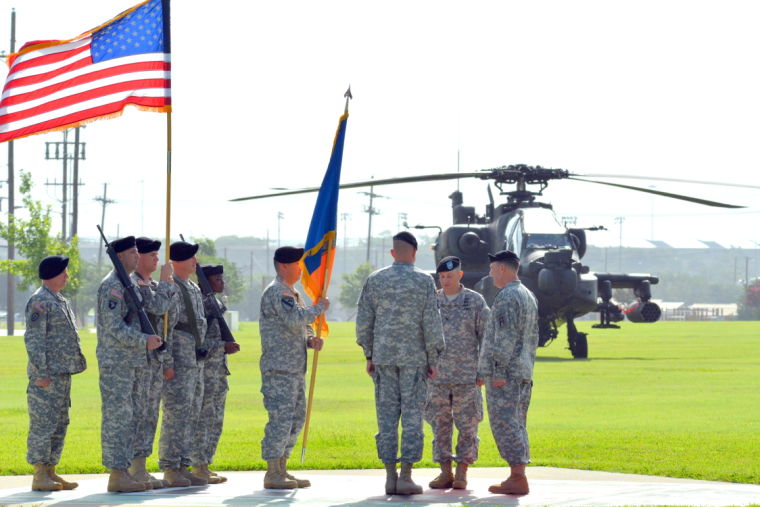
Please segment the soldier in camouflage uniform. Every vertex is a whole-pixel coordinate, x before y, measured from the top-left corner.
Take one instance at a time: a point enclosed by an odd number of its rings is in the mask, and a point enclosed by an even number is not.
[[[240,350],[239,344],[234,341],[224,341],[218,320],[213,317],[217,311],[223,316],[227,309],[213,294],[204,294],[204,308],[208,325],[204,345],[208,352],[203,368],[202,387],[202,396],[196,398],[200,415],[196,423],[193,440],[194,448],[192,455],[193,468],[192,473],[208,480],[210,484],[226,482],[226,478],[210,470],[209,466],[212,462],[222,431],[226,398],[229,387],[227,377],[230,373],[227,363],[227,354],[234,354]],[[207,265],[201,267],[214,293],[221,295],[224,291],[223,265]]]
[[[101,439],[103,465],[111,471],[108,484],[108,492],[127,492],[142,491],[152,486],[150,482],[141,482],[134,479],[127,472],[134,454],[134,434],[136,426],[134,408],[141,391],[139,373],[147,364],[146,350],[154,350],[162,344],[159,336],[146,334],[141,331],[139,319],[133,303],[126,298],[125,289],[114,269],[101,281],[97,297],[97,344],[96,353],[99,369],[99,382],[102,405]],[[139,256],[133,235],[112,242],[111,246],[128,275],[135,270]]]
[[[489,311],[484,299],[480,294],[464,287],[460,282],[463,275],[458,257],[446,257],[441,260],[436,269],[441,287],[437,292],[438,305],[440,309],[446,348],[438,363],[440,374],[428,383],[425,417],[433,429],[433,460],[441,465],[441,474],[430,483],[430,487],[436,489],[454,488],[463,490],[467,485],[467,467],[477,460],[479,439],[477,433],[478,427],[483,415],[481,389],[476,383],[479,353],[485,330],[485,326]],[[456,457],[451,454],[453,428],[455,424],[458,431]],[[457,462],[456,475],[452,475],[452,460]]]
[[[68,278],[67,266],[69,258],[61,256],[48,256],[40,262],[38,270],[42,285],[30,298],[26,306],[26,327],[24,338],[28,356],[27,372],[29,379],[27,390],[29,424],[27,461],[35,467],[31,490],[42,491],[51,491],[76,488],[78,483],[66,481],[55,473],[55,467],[60,460],[69,419],[68,413],[71,402],[71,376],[86,370],[86,361],[81,351],[74,315],[66,299],[60,293]]]
[[[378,430],[376,441],[379,459],[386,465],[386,494],[419,494],[423,489],[412,481],[411,472],[413,464],[421,459],[424,439],[422,421],[426,390],[426,376],[432,379],[437,375],[437,365],[444,348],[441,318],[437,304],[433,278],[414,266],[417,248],[417,242],[413,235],[405,231],[393,237],[392,255],[395,261],[392,265],[372,273],[366,281],[359,298],[356,325],[357,342],[363,349],[367,361],[366,370],[374,380]],[[401,455],[399,460],[398,428],[400,418],[402,426]],[[401,461],[401,473],[397,477],[396,464]]]
[[[205,318],[201,291],[198,286],[189,279],[190,275],[195,273],[197,262],[195,255],[199,245],[180,241],[170,244],[170,257],[174,270],[174,280],[177,287],[177,321],[172,331],[170,352],[173,359],[174,379],[164,383],[163,398],[163,414],[159,447],[159,466],[164,473],[164,479],[173,487],[195,486],[208,484],[207,480],[192,474],[187,468],[192,464],[191,457],[193,446],[193,429],[198,416],[195,402],[196,396],[202,396],[203,355],[201,349],[207,326]]]
[[[294,284],[302,277],[299,262],[304,252],[303,248],[281,247],[274,252],[274,264],[277,276],[262,293],[259,324],[262,350],[260,365],[264,403],[269,418],[261,444],[262,457],[267,463],[267,471],[264,478],[264,487],[268,489],[290,489],[310,486],[310,481],[296,478],[287,473],[286,462],[304,425],[306,409],[304,376],[306,371],[307,349],[322,350],[323,340],[314,336],[310,325],[318,316],[329,308],[329,301],[325,298],[319,298],[316,305],[306,307]]]
[[[147,364],[140,368],[139,377],[141,391],[136,398],[137,404],[135,408],[136,422],[134,454],[129,471],[130,475],[142,482],[151,482],[153,489],[165,487],[167,483],[149,474],[146,469],[146,458],[152,454],[159,413],[159,407],[164,380],[169,381],[174,377],[173,360],[171,355],[164,350],[147,351]],[[143,306],[154,328],[163,338],[166,348],[170,347],[170,335],[164,336],[163,315],[168,312],[174,317],[172,325],[176,322],[176,289],[172,275],[173,271],[171,264],[165,264],[161,267],[160,282],[153,280],[151,276],[158,266],[161,241],[140,237],[135,240],[139,255],[137,268],[131,277],[136,285],[143,300]]]
[[[485,383],[491,429],[501,456],[510,465],[510,476],[504,481],[489,488],[492,493],[521,495],[528,494],[529,488],[524,468],[530,461],[529,445],[526,422],[533,384],[532,379],[536,348],[538,344],[537,313],[537,302],[533,294],[518,280],[519,258],[514,252],[504,250],[489,256],[491,263],[490,274],[496,287],[501,289],[493,303],[479,360],[478,371],[478,384]]]

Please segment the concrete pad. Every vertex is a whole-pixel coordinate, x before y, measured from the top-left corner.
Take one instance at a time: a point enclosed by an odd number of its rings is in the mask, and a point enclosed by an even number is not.
[[[424,490],[423,494],[405,497],[383,495],[384,470],[297,471],[297,476],[311,479],[314,486],[299,490],[263,490],[263,472],[224,472],[229,480],[224,484],[185,488],[171,488],[138,493],[116,494],[106,493],[107,475],[65,476],[68,480],[77,479],[81,485],[75,491],[31,492],[31,476],[0,478],[0,505],[53,505],[82,506],[103,505],[168,506],[233,506],[279,504],[351,506],[400,504],[413,505],[513,505],[528,506],[541,505],[582,506],[653,505],[746,505],[760,502],[760,486],[633,475],[534,467],[529,470],[531,494],[520,497],[489,494],[488,486],[503,479],[506,469],[486,468],[471,468],[468,490]],[[417,482],[426,486],[438,471],[431,469],[419,469],[413,474]]]

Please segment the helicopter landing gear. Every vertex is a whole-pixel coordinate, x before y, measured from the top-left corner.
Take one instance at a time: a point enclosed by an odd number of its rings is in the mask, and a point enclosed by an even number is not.
[[[567,331],[569,348],[574,359],[586,359],[588,356],[588,350],[587,333],[578,332],[573,320],[571,317],[567,317]]]

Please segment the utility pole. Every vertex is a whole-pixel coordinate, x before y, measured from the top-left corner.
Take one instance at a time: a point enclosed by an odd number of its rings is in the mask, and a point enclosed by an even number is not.
[[[615,223],[619,224],[619,271],[623,272],[622,271],[622,228],[625,218],[621,216],[617,216],[619,217],[615,217]]]
[[[277,243],[278,249],[281,245],[281,240],[280,231],[281,231],[280,227],[281,221],[284,217],[284,213],[282,212],[278,212],[277,217]]]
[[[372,219],[373,215],[379,215],[381,211],[373,207],[374,198],[388,198],[385,196],[380,195],[373,192],[374,186],[370,186],[370,192],[358,192],[358,193],[369,196],[369,206],[364,206],[364,212],[368,213],[368,232],[366,254],[366,263],[370,262],[371,243],[372,225]]]
[[[15,188],[14,173],[14,140],[8,141],[8,202],[9,206],[8,217],[8,226],[12,230],[14,221],[15,207],[14,192]],[[14,313],[15,315],[15,276],[9,270],[6,277],[7,283],[7,304],[6,313],[7,335],[13,336],[15,328]],[[15,24],[16,16],[15,9],[12,9],[11,14],[10,45],[10,53],[15,52]],[[15,259],[15,245],[13,233],[10,233],[7,243],[7,257],[10,262]]]
[[[63,160],[63,171],[62,194],[62,240],[66,241],[72,236],[76,234],[78,217],[78,186],[82,184],[78,179],[78,160],[85,160],[85,147],[86,143],[79,143],[79,126],[75,130],[75,141],[72,143],[68,141],[68,130],[63,131],[63,142],[46,142],[45,160]],[[68,188],[70,184],[73,188],[72,190],[73,202],[73,213],[71,228],[68,227],[69,219],[67,211],[68,205]],[[72,183],[68,182],[68,159],[74,159],[74,175]],[[74,154],[70,153],[68,149],[69,144],[74,144]],[[60,185],[54,181],[53,183],[46,183],[46,185],[53,186]],[[54,149],[51,155],[51,147]]]
[[[104,183],[103,196],[95,198],[94,200],[100,202],[102,206],[101,223],[100,221],[101,229],[104,229],[104,225],[105,213],[107,205],[117,201],[107,198],[107,183]],[[98,261],[97,265],[98,273],[99,274],[101,269],[102,263],[103,244],[99,241]]]

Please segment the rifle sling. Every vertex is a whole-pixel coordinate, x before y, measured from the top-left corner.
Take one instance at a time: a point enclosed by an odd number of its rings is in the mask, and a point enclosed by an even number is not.
[[[182,282],[176,283],[182,294],[184,304],[186,312],[187,323],[183,325],[179,323],[175,325],[175,328],[185,332],[188,332],[194,336],[196,344],[196,349],[200,348],[202,343],[197,325],[196,316],[188,290],[184,286]]]

